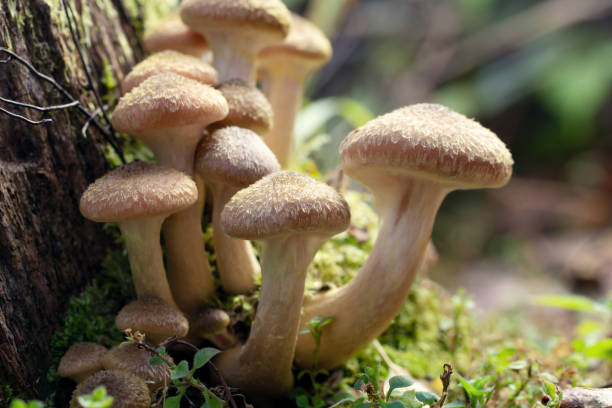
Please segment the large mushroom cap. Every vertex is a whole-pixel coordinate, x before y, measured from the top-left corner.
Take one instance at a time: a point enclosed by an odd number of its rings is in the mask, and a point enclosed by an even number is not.
[[[170,369],[166,364],[152,365],[150,363],[151,355],[147,350],[141,349],[134,343],[126,342],[118,345],[109,350],[105,355],[103,361],[104,368],[108,370],[121,370],[132,374],[143,379],[151,390],[155,390],[169,383],[170,379]]]
[[[270,173],[280,170],[280,166],[276,158],[259,136],[250,130],[233,126],[219,129],[205,136],[200,143],[196,155],[196,168],[203,180],[217,182],[237,187],[245,187],[255,182]]]
[[[228,112],[227,103],[219,91],[209,86],[192,79],[170,72],[158,74],[148,78],[121,98],[113,114],[112,123],[116,130],[137,136],[141,136],[148,131],[163,128],[175,127],[199,123],[210,123],[224,118]]]
[[[84,217],[97,222],[112,222],[173,213],[186,208],[195,203],[197,199],[197,189],[194,181],[188,176],[174,169],[149,163],[139,162],[133,162],[116,169],[91,184],[83,194],[80,201],[80,210]]]
[[[232,79],[219,85],[218,89],[226,99],[229,107],[229,112],[226,118],[214,124],[215,128],[230,126],[237,126],[243,128],[249,129],[259,134],[263,134],[271,128],[273,119],[272,107],[267,99],[259,89],[250,86],[240,79]]]
[[[70,377],[79,382],[88,376],[103,369],[102,362],[107,349],[99,344],[88,342],[77,342],[71,346],[61,358],[58,368],[58,375],[62,377]]]
[[[312,233],[331,234],[340,232],[347,228],[350,221],[350,212],[347,203],[334,189],[307,176],[292,171],[281,171],[270,174],[248,187],[238,192],[225,207],[222,213],[221,224],[225,232],[231,236],[244,239],[266,239],[290,233]]]
[[[165,72],[171,72],[197,81],[205,84],[214,86],[217,82],[217,73],[213,67],[197,58],[176,51],[166,50],[154,54],[145,59],[133,67],[129,74],[125,77],[122,83],[123,92],[128,92],[135,87],[150,77]]]
[[[513,160],[510,153],[504,144],[495,134],[478,123],[446,107],[435,104],[417,104],[395,110],[375,119],[353,131],[342,143],[340,148],[342,165],[347,174],[359,179],[359,174],[367,175],[375,169],[386,170],[396,173],[410,173],[458,188],[473,188],[496,187],[504,185],[511,176]]]
[[[143,40],[144,47],[147,52],[153,53],[165,50],[174,50],[189,55],[200,57],[209,49],[206,39],[201,35],[195,32],[185,25],[181,19],[178,11],[170,14],[161,20],[153,27],[145,32]]]
[[[92,375],[78,385],[73,394],[70,404],[70,408],[84,408],[78,401],[78,397],[92,393],[97,387],[102,386],[106,388],[108,395],[113,396],[114,400],[111,408],[150,408],[151,402],[148,388],[142,379],[127,372],[116,370],[104,370]]]
[[[117,329],[122,330],[130,329],[142,331],[154,342],[159,342],[173,336],[182,337],[187,335],[189,328],[189,323],[182,312],[158,298],[152,297],[146,297],[133,301],[122,308],[116,317],[115,322]]]
[[[229,28],[258,30],[277,36],[280,40],[286,36],[289,30],[290,20],[290,13],[281,1],[277,0],[187,0],[182,4],[180,13],[184,22],[191,27],[205,27],[209,29]]]
[[[330,42],[320,29],[308,20],[294,13],[291,13],[291,24],[289,33],[283,41],[265,48],[259,53],[258,58],[261,60],[276,56],[290,56],[312,62],[317,65],[323,64],[331,58],[332,52],[332,48]]]

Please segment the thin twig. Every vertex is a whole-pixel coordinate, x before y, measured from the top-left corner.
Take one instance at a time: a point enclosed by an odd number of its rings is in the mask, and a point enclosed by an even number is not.
[[[85,138],[87,138],[87,132],[90,125],[97,115],[99,115],[99,114],[102,109],[100,108],[99,108],[95,110],[87,121],[86,121],[81,130],[82,136]]]
[[[0,111],[14,118],[16,118],[24,121],[28,123],[33,125],[48,124],[53,122],[53,120],[51,119],[46,118],[39,121],[32,120],[30,119],[15,113],[9,111],[1,107],[0,106]]]
[[[73,101],[65,104],[48,106],[49,107],[44,107],[20,102],[2,97],[0,97],[0,101],[13,105],[25,108],[33,109],[40,112],[45,112],[64,109],[76,106],[80,103],[78,100]]]

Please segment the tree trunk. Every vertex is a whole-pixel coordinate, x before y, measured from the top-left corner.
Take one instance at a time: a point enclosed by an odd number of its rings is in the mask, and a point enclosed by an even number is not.
[[[78,209],[79,198],[86,186],[106,171],[102,136],[92,127],[86,138],[80,132],[87,118],[74,107],[45,114],[0,102],[0,107],[33,119],[52,117],[52,124],[32,125],[0,112],[0,385],[10,385],[14,392],[29,397],[39,397],[39,385],[48,368],[51,358],[49,345],[52,334],[59,328],[69,297],[79,291],[96,272],[105,253],[105,238],[100,225],[85,221]],[[8,48],[32,63],[34,67],[56,80],[88,109],[94,112],[92,92],[84,90],[86,78],[67,25],[68,21],[59,0],[0,0],[0,46]],[[79,28],[82,49],[95,86],[99,86],[104,72],[112,72],[118,81],[142,54],[137,42],[136,31],[123,7],[122,0],[70,0]],[[50,85],[35,76],[21,64],[14,60],[0,62],[0,96],[39,106],[62,104],[70,101]],[[117,96],[118,89],[103,89],[102,93]],[[0,59],[5,60],[8,55],[0,53]],[[0,386],[0,406],[3,399]]]

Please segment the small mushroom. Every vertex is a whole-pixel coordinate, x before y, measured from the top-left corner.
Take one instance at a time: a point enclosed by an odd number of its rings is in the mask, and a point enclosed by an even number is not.
[[[222,286],[228,293],[241,294],[252,292],[256,287],[255,277],[259,270],[259,265],[254,255],[249,241],[227,237],[221,229],[219,224],[222,211],[225,205],[237,191],[248,186],[270,173],[281,169],[275,157],[258,135],[249,130],[233,126],[219,129],[205,136],[200,143],[196,155],[196,166],[198,175],[209,186],[213,199],[213,208],[212,221],[214,242],[218,268]]]
[[[174,307],[175,303],[166,277],[160,243],[160,232],[163,221],[171,214],[192,206],[197,201],[197,190],[194,181],[182,172],[170,168],[144,162],[133,162],[116,169],[97,180],[86,189],[80,200],[80,211],[84,217],[97,222],[117,222],[126,244],[134,285],[139,298],[150,296],[158,297]]]
[[[295,119],[302,101],[304,82],[309,74],[323,65],[331,58],[332,50],[329,40],[325,36],[316,26],[304,18],[292,13],[292,19],[289,33],[283,42],[271,45],[265,48],[259,53],[257,61],[264,93],[270,101],[274,114],[274,123],[272,129],[265,137],[265,141],[277,157],[282,167],[287,167],[293,145],[293,139]]]
[[[61,377],[69,377],[78,383],[82,381],[87,377],[92,374],[103,369],[102,361],[107,349],[99,344],[88,342],[79,342],[72,345],[62,357],[59,364],[57,373]]]
[[[290,20],[290,15],[285,5],[280,0],[226,0],[222,1],[214,0],[187,0],[182,3],[180,12],[182,20],[193,30],[203,35],[207,40],[213,52],[214,58],[213,62],[222,82],[235,78],[243,79],[250,86],[255,86],[255,66],[256,56],[262,48],[280,41],[288,34]]]
[[[270,129],[272,125],[273,117],[272,109],[266,97],[259,89],[248,85],[243,81],[239,79],[232,79],[219,84],[218,89],[227,101],[229,108],[229,112],[226,118],[210,126],[208,130],[230,126],[234,126],[249,129],[261,136],[265,135]]]
[[[70,408],[84,408],[78,401],[78,397],[92,393],[98,387],[103,386],[107,389],[107,394],[113,397],[112,408],[149,408],[151,404],[151,400],[148,387],[142,379],[134,375],[124,371],[116,370],[104,370],[90,376],[80,383],[72,394],[72,398],[70,402]]]
[[[221,216],[221,226],[229,236],[263,241],[262,260],[262,287],[256,314],[246,344],[223,352],[216,358],[215,363],[228,383],[250,394],[266,396],[277,396],[288,392],[294,383],[291,370],[297,336],[307,268],[319,247],[331,236],[347,228],[350,218],[348,205],[340,195],[330,187],[298,173],[281,171],[273,173],[237,193],[225,207]]]
[[[194,57],[170,50],[166,50],[153,54],[134,66],[130,72],[122,81],[122,89],[125,94],[148,78],[163,72],[171,72],[195,80],[204,84],[213,86],[217,84],[218,75],[212,66]]]
[[[224,310],[211,307],[204,307],[192,318],[192,331],[193,335],[210,341],[223,351],[236,345],[238,341],[234,335],[228,331],[228,327],[231,321],[229,316]]]
[[[197,144],[202,137],[206,126],[225,117],[228,112],[227,103],[219,91],[191,79],[172,73],[162,73],[148,78],[121,98],[114,112],[112,121],[115,129],[139,137],[154,152],[159,163],[169,166],[193,176],[194,157]],[[164,237],[168,270],[168,280],[180,308],[187,313],[197,310],[214,292],[214,284],[204,244],[201,226],[201,213],[198,204],[193,205],[169,218],[164,225]]]
[[[172,336],[185,337],[189,330],[189,323],[185,316],[178,309],[155,297],[146,297],[131,302],[122,308],[116,317],[115,324],[118,330],[124,331],[128,329],[137,330],[146,334],[148,340],[156,344],[158,344]]]
[[[210,49],[206,40],[202,35],[195,32],[185,25],[181,19],[178,10],[168,15],[162,19],[153,27],[145,32],[143,40],[143,44],[146,51],[150,53],[154,53],[166,50],[172,50],[201,59]]]
[[[342,143],[340,149],[342,167],[347,175],[366,185],[373,193],[382,223],[376,242],[367,260],[356,277],[343,287],[305,299],[301,326],[305,327],[314,316],[332,316],[333,322],[323,329],[318,356],[318,362],[314,361],[315,342],[310,334],[300,334],[296,350],[296,363],[301,367],[331,368],[340,364],[383,332],[398,313],[409,291],[412,282],[423,260],[437,211],[444,197],[451,191],[457,189],[492,188],[503,186],[511,176],[513,162],[510,152],[494,133],[472,120],[443,106],[434,104],[417,104],[396,110],[380,117],[353,131]]]
[[[152,392],[170,383],[170,369],[166,364],[150,365],[151,354],[146,350],[139,348],[136,344],[128,342],[124,342],[110,349],[105,355],[103,361],[104,368],[108,370],[118,370],[130,373],[144,380],[144,381]]]

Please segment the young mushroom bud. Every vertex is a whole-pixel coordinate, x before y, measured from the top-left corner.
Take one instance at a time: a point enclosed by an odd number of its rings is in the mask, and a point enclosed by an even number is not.
[[[263,241],[262,260],[262,287],[257,310],[248,339],[244,345],[222,352],[214,362],[228,383],[250,394],[265,396],[277,396],[288,392],[294,383],[291,370],[297,336],[307,268],[319,247],[331,236],[346,229],[350,220],[349,208],[343,198],[332,188],[309,177],[293,172],[275,172],[237,193],[225,207],[221,216],[221,226],[229,236]]]
[[[130,373],[144,380],[151,391],[154,391],[169,384],[170,380],[170,369],[166,364],[150,365],[151,354],[148,351],[140,348],[136,344],[129,342],[124,342],[114,347],[108,351],[104,357],[103,362],[104,368],[108,370],[118,370]]]
[[[150,53],[154,53],[166,50],[172,50],[198,58],[203,58],[210,49],[205,38],[201,35],[192,30],[183,23],[178,12],[173,12],[161,20],[153,27],[145,32],[143,41],[145,50]]]
[[[57,372],[60,377],[69,377],[78,383],[82,381],[90,375],[103,369],[102,360],[108,349],[98,344],[89,342],[77,342],[70,347],[60,360]]]
[[[197,173],[210,188],[213,199],[213,212],[212,216],[213,234],[218,269],[222,286],[228,293],[241,294],[252,292],[256,287],[255,277],[259,270],[259,265],[254,255],[249,241],[227,237],[221,230],[219,225],[221,213],[225,205],[235,193],[271,173],[281,169],[275,157],[258,135],[247,129],[232,126],[219,129],[205,136],[198,147],[196,158]]]
[[[437,211],[444,197],[451,191],[457,189],[492,188],[504,186],[511,176],[513,160],[510,153],[496,135],[476,122],[441,105],[429,104],[418,104],[402,108],[382,116],[353,131],[342,143],[340,149],[342,166],[347,175],[366,185],[373,193],[382,223],[376,242],[367,260],[356,277],[343,287],[305,300],[302,328],[315,316],[333,317],[332,323],[323,329],[317,363],[313,358],[315,346],[312,336],[305,334],[299,335],[295,361],[302,367],[330,368],[340,364],[383,332],[398,313],[409,291],[412,282],[423,260]]]
[[[301,105],[305,80],[309,74],[323,65],[331,58],[332,50],[330,42],[319,29],[307,20],[293,13],[289,34],[283,42],[271,45],[263,49],[258,56],[257,63],[264,93],[270,101],[274,114],[274,123],[272,129],[265,138],[267,144],[277,157],[282,167],[287,167],[293,146],[294,125],[297,113]]]
[[[97,222],[117,222],[124,238],[128,253],[134,285],[139,298],[153,296],[161,299],[170,305],[175,306],[174,299],[170,291],[164,267],[160,242],[160,234],[162,223],[169,215],[180,211],[193,205],[197,199],[197,190],[194,181],[184,173],[170,168],[144,162],[133,162],[112,171],[90,185],[83,194],[80,201],[80,211],[84,217]]]
[[[85,408],[78,402],[78,397],[90,394],[98,387],[103,386],[107,389],[107,394],[113,397],[113,401],[112,408],[149,408],[151,404],[151,400],[148,387],[142,379],[134,375],[124,371],[116,370],[103,370],[89,377],[79,384],[73,393],[70,403],[70,408]]]
[[[202,137],[206,126],[225,117],[228,112],[228,106],[221,93],[207,85],[173,73],[161,73],[147,79],[121,98],[113,114],[113,125],[117,130],[137,136],[154,152],[159,163],[169,166],[193,176],[194,157],[197,144]],[[214,292],[214,284],[205,250],[201,224],[201,214],[199,205],[195,204],[169,218],[164,225],[164,237],[168,270],[168,280],[180,308],[187,313],[197,310]]]
[[[192,329],[191,331],[193,335],[210,341],[223,351],[236,345],[238,341],[234,335],[228,331],[228,327],[231,321],[229,316],[224,310],[211,307],[203,307],[193,318]]]
[[[290,14],[285,5],[279,0],[226,0],[222,1],[214,0],[187,0],[182,3],[180,14],[183,20],[190,28],[204,36],[207,40],[214,54],[214,65],[220,76],[220,82],[235,78],[243,79],[250,86],[255,86],[255,66],[256,56],[262,48],[280,41],[288,34],[290,19]]]
[[[171,72],[197,81],[204,84],[213,86],[217,84],[217,73],[212,66],[194,57],[170,50],[155,53],[134,66],[130,72],[122,81],[122,89],[125,94],[150,77],[165,72]]]
[[[153,343],[158,344],[173,336],[180,338],[186,336],[189,330],[189,323],[185,316],[177,308],[173,307],[162,300],[154,297],[146,297],[134,301],[123,307],[115,318],[115,325],[118,330],[124,331],[128,329],[137,330],[145,333],[147,339]]]

